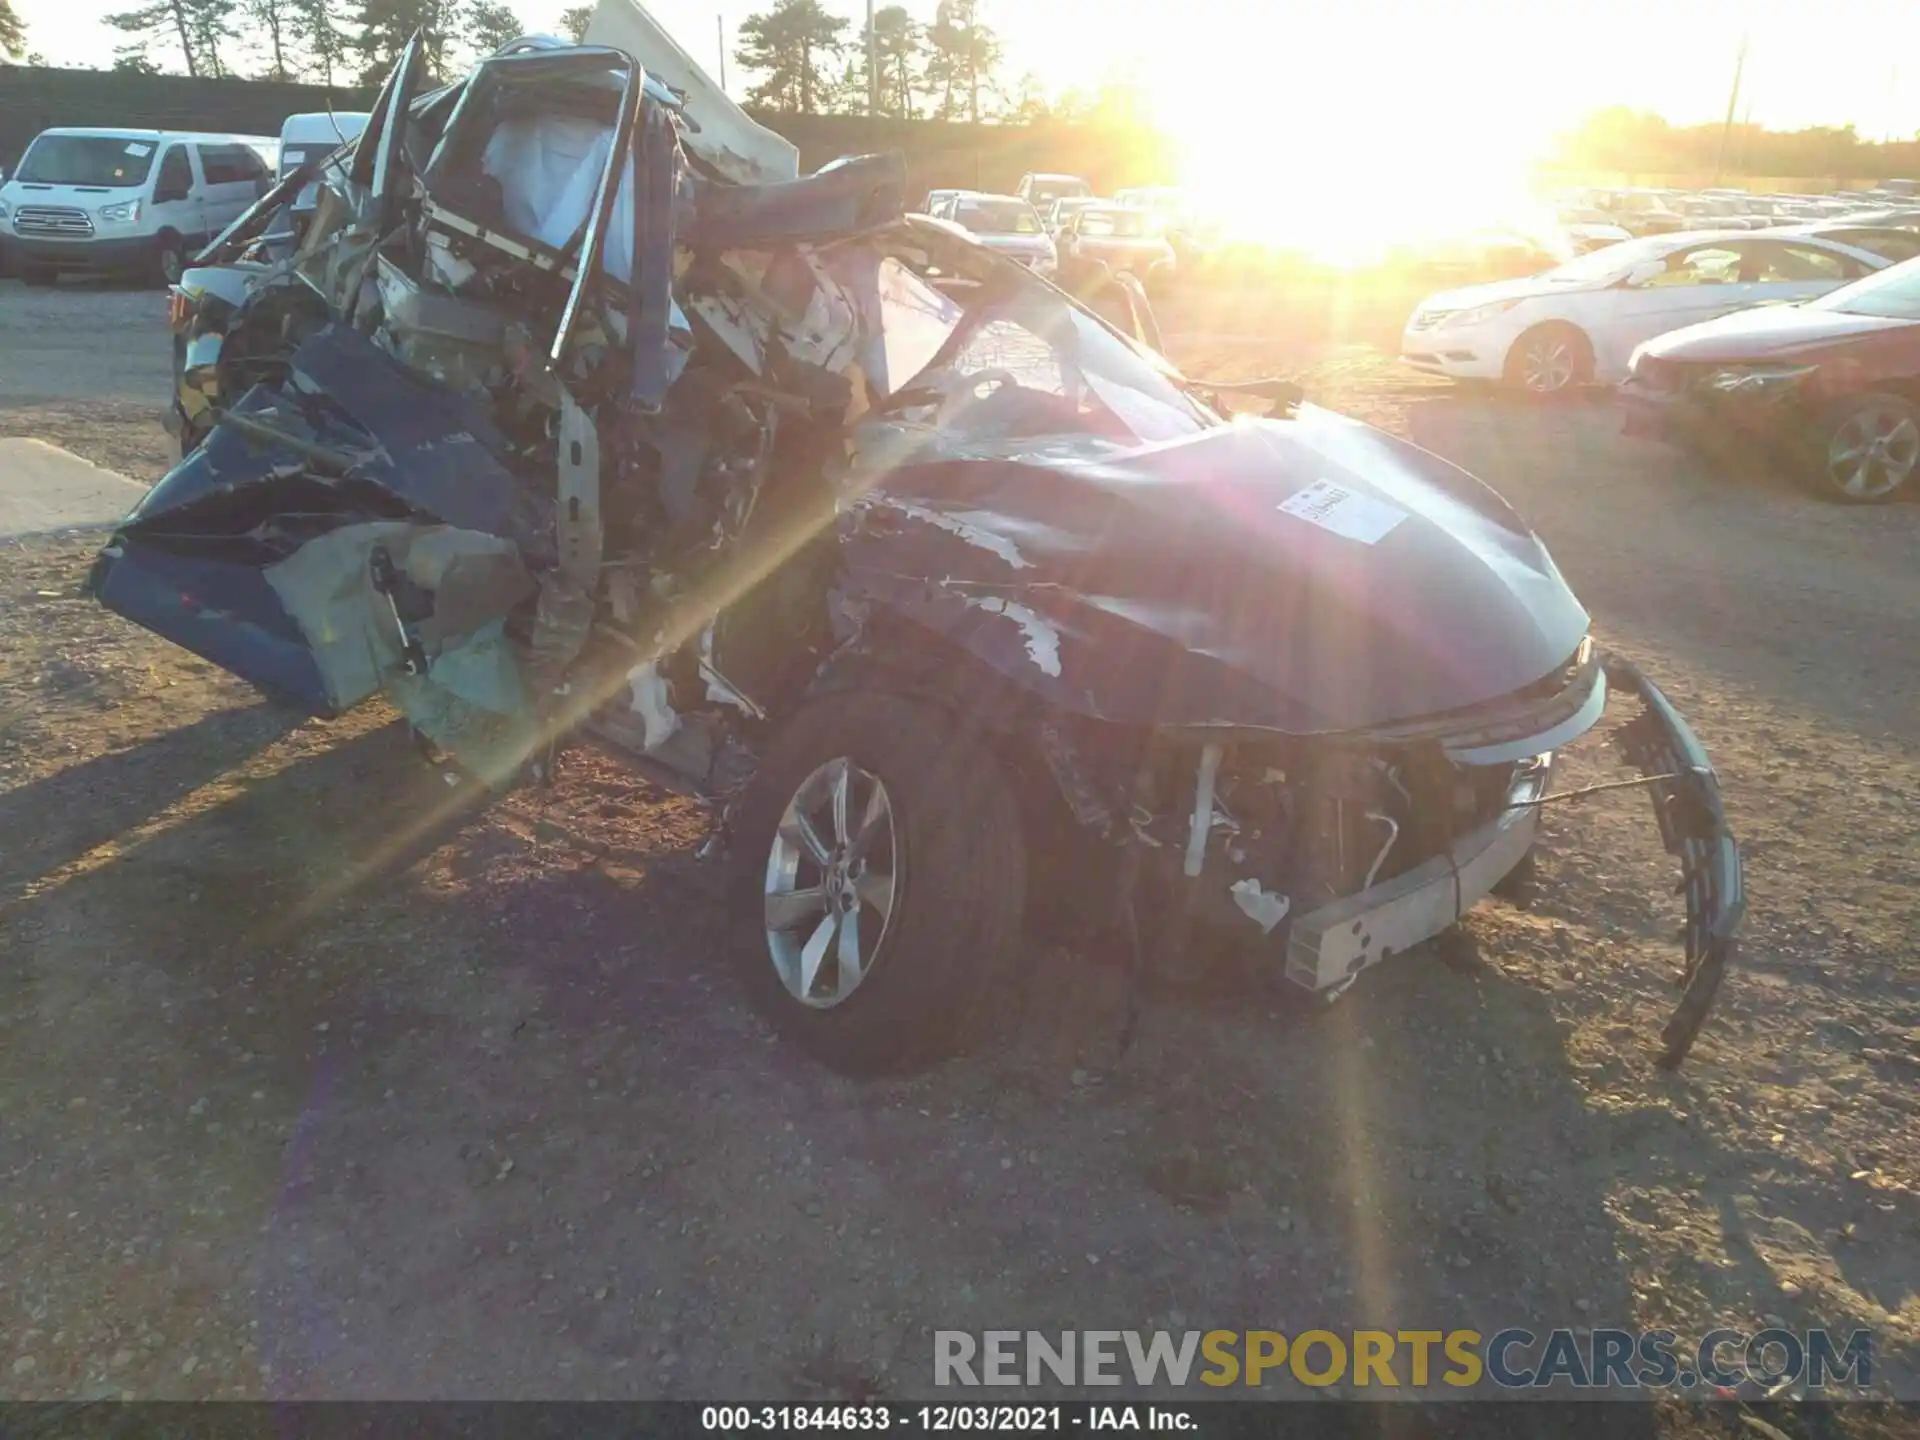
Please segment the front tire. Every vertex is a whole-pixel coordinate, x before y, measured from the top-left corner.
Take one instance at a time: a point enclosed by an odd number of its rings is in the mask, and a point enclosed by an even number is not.
[[[1526,331],[1513,344],[1505,361],[1504,376],[1507,385],[1528,395],[1544,398],[1560,396],[1592,381],[1594,360],[1590,341],[1578,327],[1562,322],[1548,322]]]
[[[184,243],[179,235],[171,231],[162,233],[158,239],[154,273],[159,284],[166,286],[177,284],[183,275],[185,266]]]
[[[801,713],[774,741],[744,799],[734,834],[742,902],[751,907],[756,937],[736,952],[748,996],[781,1034],[830,1067],[852,1075],[895,1073],[923,1067],[962,1049],[998,1000],[1022,933],[1027,872],[1024,839],[1011,788],[996,757],[932,705],[876,693],[829,695]]]
[[[1812,459],[1812,478],[1823,497],[1847,504],[1882,503],[1892,498],[1909,484],[1920,465],[1920,408],[1902,397],[1876,392],[1855,397],[1834,410],[1818,433]]]

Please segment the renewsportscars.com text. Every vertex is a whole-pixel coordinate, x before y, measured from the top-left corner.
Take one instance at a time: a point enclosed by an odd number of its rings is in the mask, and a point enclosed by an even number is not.
[[[936,1386],[1164,1386],[1252,1387],[1288,1383],[1390,1388],[1471,1387],[1486,1381],[1505,1389],[1729,1389],[1749,1380],[1771,1387],[1791,1381],[1816,1391],[1843,1385],[1865,1388],[1872,1382],[1871,1333],[1715,1330],[1688,1347],[1671,1330],[1555,1329],[1540,1333],[1515,1326],[1485,1335],[1475,1330],[1237,1331],[935,1331],[934,1378]]]

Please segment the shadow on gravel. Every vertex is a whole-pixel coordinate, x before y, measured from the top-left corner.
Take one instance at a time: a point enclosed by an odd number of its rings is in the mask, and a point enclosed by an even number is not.
[[[121,1175],[145,1215],[184,1216],[218,1173],[229,1218],[210,1255],[246,1271],[226,1281],[284,1395],[750,1395],[821,1399],[814,1376],[856,1377],[875,1394],[930,1397],[933,1329],[1503,1329],[1628,1323],[1635,1301],[1602,1204],[1620,1166],[1647,1147],[1640,1123],[1598,1115],[1583,1102],[1546,998],[1456,954],[1451,969],[1419,953],[1370,975],[1352,997],[1307,1024],[1288,1019],[1260,985],[1147,994],[1136,1046],[1114,1059],[1122,980],[1100,954],[1037,948],[1000,1028],[975,1055],[913,1078],[854,1084],[771,1040],[725,976],[725,947],[743,940],[686,828],[660,828],[658,795],[612,774],[473,815],[454,809],[391,725],[306,756],[4,914],[0,944],[24,964],[10,1004],[48,1023],[11,1026],[5,1069],[24,1144],[61,1162],[22,1176],[22,1204],[104,1205],[62,1174]],[[136,753],[109,769],[124,816],[154,815],[208,764],[142,765]],[[138,1097],[124,1121],[62,1122],[68,1048],[92,1055],[92,1085]],[[214,722],[228,765],[270,733]],[[1634,1434],[1642,1413],[1620,1408],[1604,1433]],[[235,1120],[268,1112],[286,1123],[255,1135]],[[80,975],[93,1011],[57,998]]]
[[[219,711],[130,748],[83,761],[0,794],[0,836],[7,837],[0,851],[0,905],[35,881],[153,818],[195,790],[212,781],[286,734],[302,717],[263,701],[258,704]]]

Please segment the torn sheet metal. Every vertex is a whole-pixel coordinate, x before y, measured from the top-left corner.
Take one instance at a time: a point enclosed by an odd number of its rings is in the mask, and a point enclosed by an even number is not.
[[[448,526],[423,526],[399,520],[344,526],[308,542],[285,559],[264,569],[265,578],[307,639],[336,711],[343,711],[376,693],[390,673],[400,668],[402,655],[387,601],[376,592],[368,571],[374,547],[383,546],[401,574],[435,601],[417,628],[429,661],[429,676],[438,680],[437,660],[505,616],[534,593],[534,584],[510,541]],[[515,669],[491,663],[482,689],[483,672],[471,657],[461,663],[458,691],[466,701],[508,715],[527,707],[526,691]]]
[[[1257,878],[1246,877],[1228,888],[1236,906],[1260,927],[1263,933],[1270,935],[1289,913],[1291,906],[1290,898],[1277,892],[1265,889]]]
[[[649,752],[658,751],[680,729],[681,719],[671,705],[669,685],[654,661],[633,668],[628,677],[630,708],[643,724],[643,748]]]
[[[585,44],[610,46],[631,56],[683,97],[682,106],[689,125],[683,142],[691,153],[721,176],[739,185],[759,185],[794,179],[799,173],[799,149],[772,131],[752,120],[645,10],[627,0],[599,0],[585,32]]]
[[[749,186],[707,183],[695,186],[694,214],[689,238],[694,244],[722,249],[752,249],[831,239],[837,241],[889,227],[901,220],[906,208],[905,158],[897,152],[851,158],[812,175],[780,183]]]
[[[342,413],[365,436],[366,456],[354,467],[353,476],[378,485],[419,511],[458,527],[511,538],[536,561],[551,552],[551,501],[521,483],[500,461],[507,444],[483,406],[413,371],[356,332],[336,324],[319,332],[298,349],[290,361],[296,387]]]

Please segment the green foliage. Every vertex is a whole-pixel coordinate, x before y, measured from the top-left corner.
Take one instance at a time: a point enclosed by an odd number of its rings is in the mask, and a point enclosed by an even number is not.
[[[103,23],[133,38],[115,55],[139,59],[149,58],[149,47],[156,44],[177,45],[188,75],[218,77],[229,74],[228,54],[221,48],[233,40],[236,0],[155,0],[144,6],[103,16]]]
[[[455,77],[477,59],[486,56],[524,32],[522,24],[511,6],[498,0],[362,0],[355,22],[359,33],[354,45],[366,62],[360,82],[369,86],[382,81],[401,51],[417,31],[421,35],[426,72],[437,81]]]
[[[977,124],[982,118],[982,97],[991,99],[999,93],[996,75],[1004,51],[998,35],[980,19],[980,0],[940,0],[933,23],[925,32],[929,53],[925,69],[926,89],[937,98],[936,114],[943,119],[963,118]]]
[[[24,55],[26,50],[25,28],[14,9],[11,0],[0,0],[0,57],[18,57]]]
[[[292,49],[295,27],[292,0],[239,0],[239,15],[247,24],[247,37],[265,56],[267,63],[265,78],[282,81],[294,78],[297,72]]]
[[[1678,175],[1723,173],[1789,177],[1880,178],[1909,173],[1916,167],[1906,145],[1878,146],[1863,142],[1852,125],[1811,127],[1793,131],[1777,131],[1750,124],[1674,126],[1660,116],[1618,106],[1593,113],[1575,130],[1559,138],[1554,159],[1568,168],[1636,174]]]
[[[512,7],[497,0],[473,0],[466,18],[468,39],[476,52],[483,55],[492,53],[524,33],[524,28]]]
[[[562,34],[578,43],[583,43],[595,7],[591,5],[581,5],[564,10],[561,14],[559,24]]]
[[[331,86],[337,82],[337,73],[344,70],[350,53],[355,47],[354,38],[334,16],[331,0],[290,0],[293,32],[303,52],[305,71],[323,84]]]
[[[921,82],[921,72],[924,60],[924,30],[902,5],[888,5],[876,11],[874,17],[874,50],[881,79],[879,98],[879,113],[897,118],[913,118],[915,114],[914,95]]]

